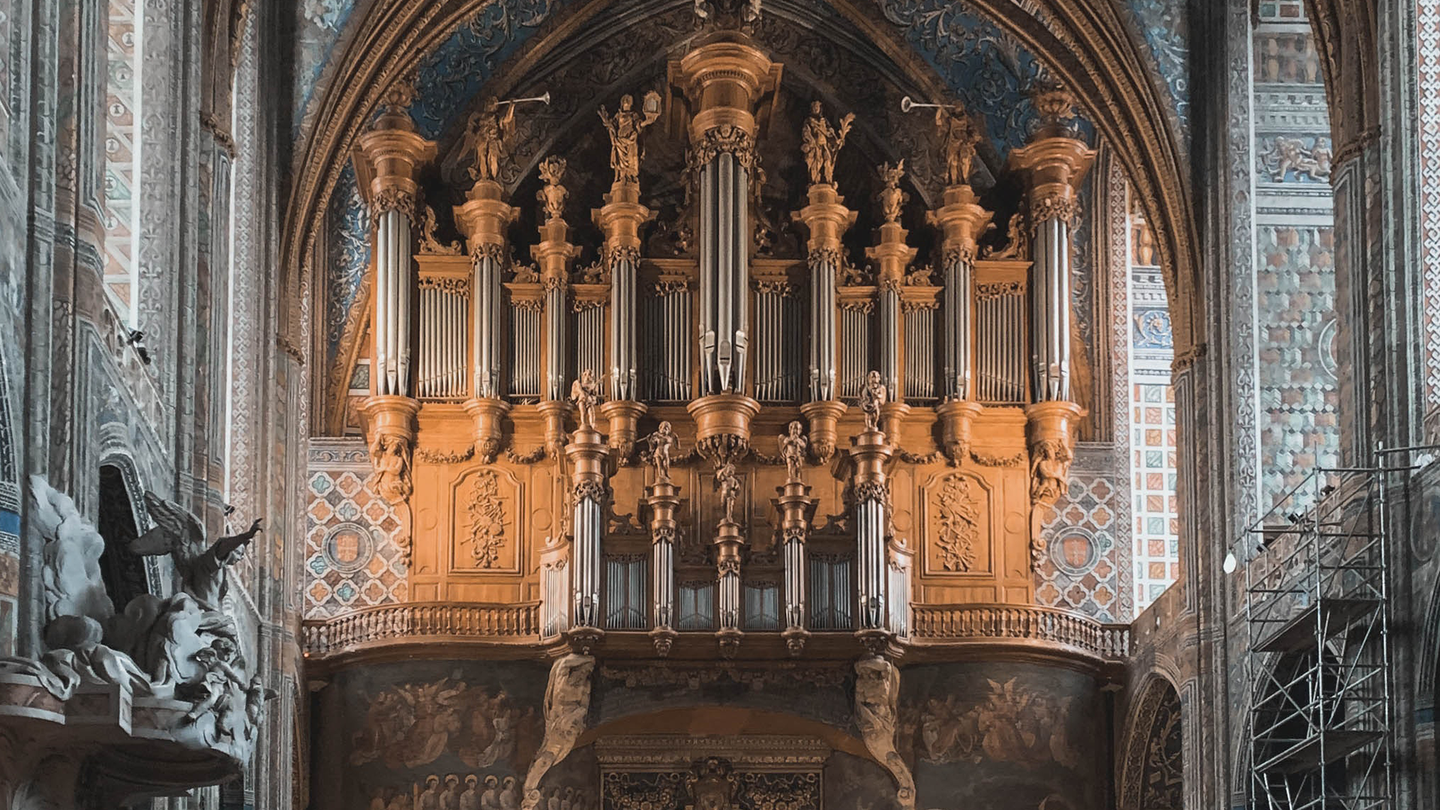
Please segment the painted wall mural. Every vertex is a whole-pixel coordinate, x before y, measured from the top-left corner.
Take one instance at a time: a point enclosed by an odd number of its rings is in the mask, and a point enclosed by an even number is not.
[[[984,807],[996,810],[1084,810],[1101,807],[1107,752],[1095,740],[1101,717],[1098,687],[1092,678],[1074,672],[1023,665],[975,664],[913,666],[903,670],[899,742],[902,755],[913,763],[919,808]]]

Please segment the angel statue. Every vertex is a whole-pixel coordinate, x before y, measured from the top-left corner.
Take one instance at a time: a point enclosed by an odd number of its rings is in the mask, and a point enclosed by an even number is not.
[[[734,522],[734,510],[740,491],[740,482],[735,465],[727,461],[715,472],[714,483],[715,487],[719,492],[724,511],[724,522]]]
[[[678,439],[669,421],[662,421],[659,425],[656,432],[647,437],[650,461],[654,467],[657,483],[670,483],[670,477],[671,457],[678,444]]]
[[[801,472],[805,455],[808,448],[808,441],[802,433],[803,427],[799,420],[789,422],[787,434],[779,437],[778,442],[781,455],[787,466],[787,482],[796,482],[801,480]]]
[[[170,555],[182,582],[182,590],[193,598],[204,611],[221,611],[228,588],[227,568],[242,557],[245,548],[262,529],[260,519],[255,519],[247,530],[237,535],[221,537],[213,543],[207,543],[205,528],[197,518],[178,504],[161,498],[148,491],[143,497],[147,508],[156,526],[130,543],[132,553],[143,556]]]
[[[888,392],[878,371],[872,369],[869,373],[860,397],[860,404],[867,430],[874,431],[879,430],[879,421],[881,409],[888,401]]]
[[[570,398],[571,402],[576,406],[578,413],[577,421],[581,429],[593,429],[595,424],[594,418],[596,406],[600,403],[601,398],[599,385],[592,369],[585,369],[579,378],[572,383]]]
[[[612,117],[605,106],[601,106],[598,113],[610,137],[611,143],[610,163],[615,175],[615,183],[638,182],[639,165],[645,155],[638,141],[645,130],[660,116],[660,96],[653,90],[646,93],[641,111],[634,110],[634,99],[629,93],[622,96],[619,109]]]
[[[943,140],[943,152],[946,158],[946,185],[964,185],[969,183],[972,166],[980,139],[980,134],[963,108],[957,105],[937,107],[935,122]]]
[[[834,127],[824,118],[822,102],[816,101],[811,104],[811,113],[803,128],[801,149],[804,154],[811,184],[833,184],[834,164],[839,151],[843,146],[856,116],[850,112],[841,119],[838,129]]]
[[[472,115],[467,124],[467,130],[474,143],[475,159],[470,171],[472,177],[477,180],[499,180],[501,162],[507,154],[507,141],[514,135],[515,104],[507,104],[502,112],[499,100],[492,98],[486,102],[483,110]]]

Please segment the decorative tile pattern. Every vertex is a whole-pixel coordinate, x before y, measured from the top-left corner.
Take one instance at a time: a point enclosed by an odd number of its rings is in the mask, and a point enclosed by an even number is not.
[[[139,116],[139,87],[136,77],[140,46],[140,32],[135,13],[136,0],[110,0],[108,15],[105,156],[105,286],[118,305],[120,313],[129,313],[135,278],[135,245],[134,220],[138,177],[136,161],[138,144],[136,126]]]
[[[312,439],[307,482],[306,536],[302,586],[305,619],[324,618],[362,607],[406,601],[408,594],[407,571],[403,545],[397,540],[401,524],[392,507],[366,484],[371,467],[363,441]]]
[[[1325,227],[1295,227],[1264,225],[1258,227],[1257,309],[1262,319],[1258,343],[1262,508],[1268,509],[1317,466],[1337,466],[1339,450],[1337,405],[1339,396],[1335,368],[1335,291],[1333,229]]]
[[[1119,568],[1114,561],[1116,531],[1120,517],[1115,501],[1123,495],[1115,486],[1115,457],[1109,445],[1079,448],[1067,491],[1057,503],[1054,512],[1043,528],[1048,553],[1037,567],[1036,601],[1042,605],[1076,611],[1106,622],[1123,621],[1129,618],[1120,606]]]
[[[1153,265],[1153,233],[1138,215],[1132,217],[1132,265],[1129,272],[1129,331],[1130,350],[1128,399],[1130,446],[1129,470],[1132,513],[1131,533],[1134,599],[1137,612],[1150,604],[1179,578],[1176,415],[1174,392],[1171,382],[1174,345],[1168,300],[1159,268]]]

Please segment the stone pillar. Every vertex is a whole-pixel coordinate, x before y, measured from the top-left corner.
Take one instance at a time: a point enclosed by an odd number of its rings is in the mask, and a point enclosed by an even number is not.
[[[1032,477],[1032,502],[1038,506],[1053,504],[1067,484],[1072,454],[1074,424],[1082,411],[1072,400],[1070,367],[1072,323],[1070,281],[1071,254],[1070,229],[1078,210],[1077,190],[1096,153],[1077,137],[1071,123],[1074,116],[1074,97],[1066,90],[1056,85],[1040,84],[1031,95],[1043,122],[1028,145],[1011,153],[1011,164],[1030,177],[1029,202],[1033,235],[1032,266],[1029,284],[1031,301],[1032,405],[1027,408],[1027,438],[1030,450]]]
[[[590,425],[582,422],[565,449],[571,465],[572,501],[572,519],[571,586],[573,597],[573,625],[568,634],[576,648],[585,653],[603,638],[603,609],[600,603],[600,593],[603,565],[604,506],[607,496],[606,466],[608,451],[601,435]]]
[[[755,147],[756,121],[753,110],[761,95],[776,88],[779,68],[742,34],[727,32],[687,53],[671,70],[691,104],[691,170],[698,178],[699,236],[701,396],[743,392],[746,382],[749,331],[748,322],[749,300],[748,264],[751,242],[749,205],[757,152]]]

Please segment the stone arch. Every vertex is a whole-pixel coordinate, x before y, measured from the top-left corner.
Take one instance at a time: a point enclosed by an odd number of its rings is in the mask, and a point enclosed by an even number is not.
[[[149,524],[148,513],[144,504],[142,487],[135,462],[127,454],[112,452],[105,456],[99,466],[99,496],[97,528],[105,541],[105,549],[99,562],[106,589],[118,609],[123,610],[130,600],[145,593],[163,595],[163,577],[157,557],[139,557],[128,550],[129,543],[145,531]]]
[[[1140,696],[1126,724],[1126,738],[1121,763],[1119,809],[1124,810],[1179,810],[1184,806],[1183,759],[1184,735],[1180,696],[1174,685],[1163,675],[1153,673],[1139,692]]]
[[[1202,315],[1199,259],[1186,163],[1160,91],[1152,81],[1136,39],[1114,34],[1129,31],[1119,10],[1078,0],[1057,0],[1056,8],[1045,13],[1017,0],[977,0],[972,9],[1016,38],[1074,91],[1129,173],[1154,225],[1172,308],[1177,356],[1190,356],[1204,331],[1196,326]],[[323,211],[359,133],[388,86],[407,73],[485,5],[475,0],[448,7],[384,0],[372,4],[336,51],[335,62],[326,70],[330,77],[305,138],[297,148],[296,180],[286,205],[283,266],[294,275],[285,286],[297,290],[303,281],[298,276],[318,273],[312,256]],[[852,20],[899,64],[918,66],[919,58],[880,11],[844,0],[834,0],[834,9]],[[519,74],[544,56],[546,42],[557,43],[610,4],[612,0],[583,0],[543,23],[540,44],[530,49],[513,71]]]
[[[1306,0],[1306,8],[1320,51],[1337,165],[1344,162],[1379,135],[1380,111],[1376,9],[1373,0]]]

